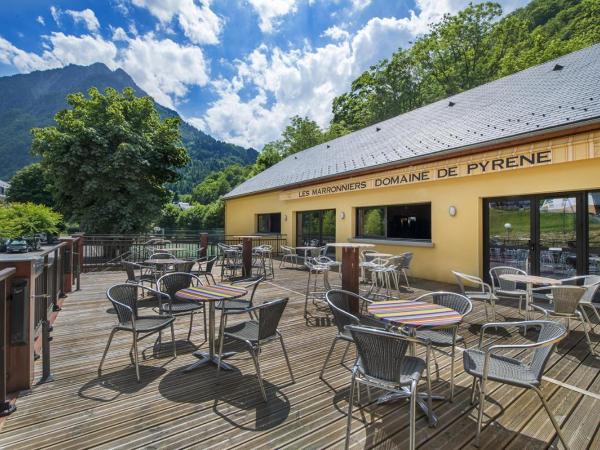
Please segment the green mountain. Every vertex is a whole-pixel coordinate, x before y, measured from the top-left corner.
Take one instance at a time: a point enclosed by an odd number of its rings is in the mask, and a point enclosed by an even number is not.
[[[95,87],[102,91],[109,86],[121,91],[124,87],[132,87],[138,95],[147,95],[122,68],[112,71],[101,62],[88,66],[70,65],[64,68],[41,71],[4,77],[0,77],[0,163],[0,179],[8,179],[19,169],[33,162],[34,158],[29,152],[31,141],[30,128],[52,125],[55,113],[67,107],[66,100],[67,94],[75,92],[86,92],[88,88]],[[219,141],[183,121],[180,128],[183,142],[193,161],[181,171],[181,180],[171,187],[179,193],[190,192],[193,186],[200,182],[211,172],[221,170],[231,164],[249,165],[255,161],[258,154],[254,149],[248,149],[225,142]],[[177,112],[157,104],[157,108],[163,117],[178,116]]]

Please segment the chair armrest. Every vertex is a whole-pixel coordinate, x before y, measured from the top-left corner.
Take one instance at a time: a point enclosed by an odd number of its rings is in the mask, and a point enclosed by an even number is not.
[[[483,324],[480,330],[479,344],[478,348],[483,350],[483,341],[485,333],[488,328],[502,328],[504,329],[517,328],[529,326],[538,326],[542,324],[538,321],[521,321],[517,322],[498,322]]]

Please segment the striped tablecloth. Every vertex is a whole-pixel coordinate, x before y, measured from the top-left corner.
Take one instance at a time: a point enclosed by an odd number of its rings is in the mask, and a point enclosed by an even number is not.
[[[227,299],[239,298],[247,294],[247,289],[219,284],[216,285],[191,287],[177,291],[176,297],[181,300],[191,300],[199,302],[208,302]]]
[[[451,325],[459,323],[463,320],[463,316],[451,309],[446,307],[426,302],[404,301],[393,301],[374,302],[368,306],[368,312],[378,318],[392,322],[397,325],[401,325],[413,327],[418,327],[427,326],[431,327]]]

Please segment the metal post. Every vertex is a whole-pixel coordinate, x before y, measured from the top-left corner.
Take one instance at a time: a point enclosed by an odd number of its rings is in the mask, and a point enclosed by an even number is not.
[[[0,363],[0,416],[7,416],[16,410],[16,406],[7,400],[7,366],[6,355],[8,347],[7,342],[8,317],[7,314],[7,298],[6,279],[17,271],[14,268],[2,270],[2,278],[0,278]]]

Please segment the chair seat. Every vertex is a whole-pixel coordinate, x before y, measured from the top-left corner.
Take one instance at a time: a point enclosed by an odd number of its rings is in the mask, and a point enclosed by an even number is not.
[[[402,365],[402,371],[399,375],[399,378],[393,381],[381,380],[365,375],[364,369],[360,358],[357,364],[359,372],[367,381],[389,385],[389,387],[409,385],[414,381],[418,382],[421,378],[426,365],[424,360],[420,358],[411,356],[405,356]]]
[[[568,313],[556,313],[555,308],[555,304],[553,303],[536,303],[531,305],[533,308],[539,311],[546,312],[549,314],[558,314],[562,316],[567,316],[578,317],[579,315],[577,310],[570,314]]]
[[[249,341],[253,343],[257,342],[258,340],[259,325],[257,321],[253,320],[250,320],[227,327],[224,331],[224,335],[228,337],[240,340]]]
[[[175,319],[174,317],[156,316],[142,316],[135,319],[136,331],[141,332],[149,332],[159,330],[171,324]],[[119,325],[120,329],[132,331],[133,327],[132,322],[127,322]]]
[[[497,298],[493,293],[483,292],[466,292],[465,294],[469,299],[478,300],[497,300]]]
[[[435,329],[424,328],[420,329],[417,329],[415,334],[417,338],[430,341],[432,345],[440,347],[448,347],[452,346],[453,333],[451,329]],[[464,341],[463,337],[457,334],[455,341],[456,343]]]
[[[520,361],[516,359],[501,355],[495,354],[491,354],[489,361],[488,379],[520,387],[528,387],[532,385],[537,386],[539,383],[531,369]],[[482,378],[485,355],[483,351],[475,349],[466,349],[463,354],[463,363],[465,371],[471,375],[480,378]]]
[[[227,299],[229,300],[224,300],[216,303],[215,307],[219,310],[224,310],[229,311],[236,310],[234,311],[244,310],[249,308],[252,306],[248,300],[238,299]]]
[[[190,312],[203,309],[204,307],[203,303],[188,302],[174,301],[171,306],[167,303],[163,303],[161,311],[164,312],[171,312],[176,314],[181,313]]]
[[[380,319],[378,319],[372,316],[368,316],[364,315],[359,317],[360,323],[362,325],[377,328],[385,329],[387,328],[389,324],[385,321]]]

